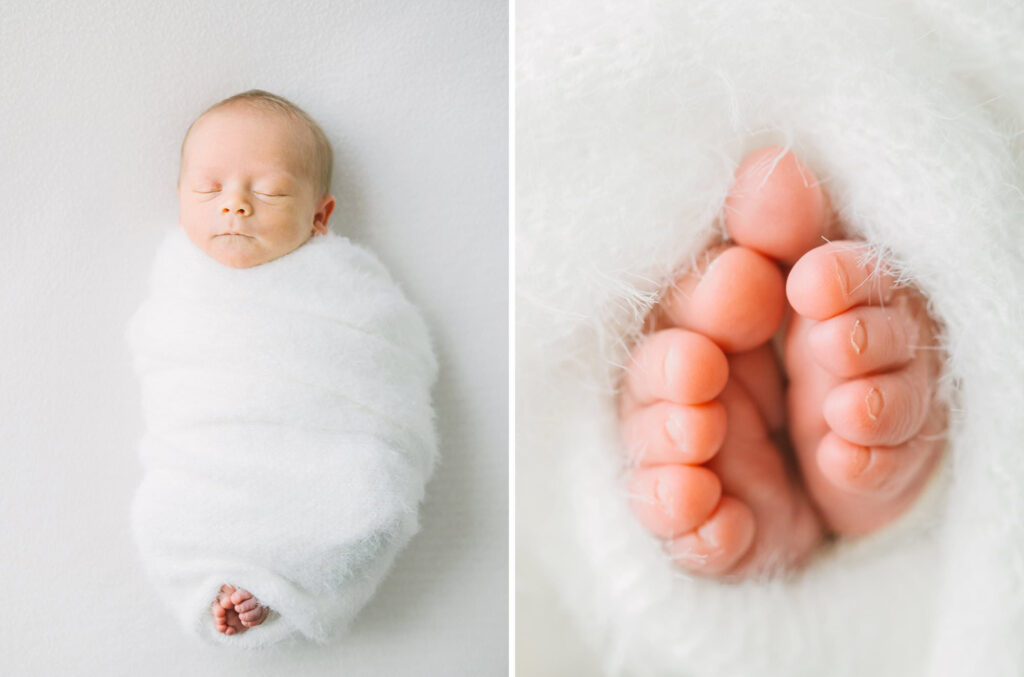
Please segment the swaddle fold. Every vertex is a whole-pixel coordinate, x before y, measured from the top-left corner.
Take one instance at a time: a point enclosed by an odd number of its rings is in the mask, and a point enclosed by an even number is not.
[[[211,641],[242,647],[262,647],[297,634],[323,644],[341,634],[374,592],[400,550],[418,529],[417,511],[437,455],[430,391],[438,370],[423,320],[372,253],[333,233],[316,237],[288,255],[251,269],[233,269],[208,258],[177,228],[168,233],[158,252],[150,280],[150,294],[129,323],[127,337],[141,385],[145,430],[140,452],[145,474],[132,502],[132,529],[146,573],[183,628]],[[246,589],[274,611],[266,622],[229,637],[214,629],[210,607],[224,583]]]

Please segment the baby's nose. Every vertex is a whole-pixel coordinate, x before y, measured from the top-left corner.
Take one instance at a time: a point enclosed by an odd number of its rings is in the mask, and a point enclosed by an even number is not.
[[[224,213],[238,214],[246,216],[251,215],[251,207],[245,200],[235,196],[230,196],[222,205],[221,212]]]

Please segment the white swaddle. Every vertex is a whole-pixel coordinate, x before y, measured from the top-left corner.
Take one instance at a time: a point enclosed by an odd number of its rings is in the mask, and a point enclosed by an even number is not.
[[[212,260],[175,227],[161,245],[152,271],[150,295],[128,325],[128,338],[141,384],[146,430],[140,448],[145,475],[132,503],[132,529],[147,574],[184,629],[214,642],[241,647],[262,647],[296,634],[323,643],[339,635],[374,592],[398,552],[418,529],[417,511],[438,453],[429,391],[438,372],[425,324],[373,254],[332,233],[314,238],[286,256],[250,269],[233,269]],[[246,589],[274,611],[262,624],[232,637],[215,631],[210,608],[223,583]]]

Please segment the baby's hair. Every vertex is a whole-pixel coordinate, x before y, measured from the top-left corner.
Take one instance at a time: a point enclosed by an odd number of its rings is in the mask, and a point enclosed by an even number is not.
[[[291,120],[304,124],[313,137],[313,165],[311,174],[315,182],[320,198],[330,193],[333,168],[333,149],[328,138],[317,122],[303,110],[283,97],[258,89],[252,89],[229,97],[207,108],[190,124],[182,142],[179,166],[179,182],[181,162],[184,158],[184,150],[189,134],[196,122],[208,113],[231,104],[245,104],[261,110],[287,115]]]

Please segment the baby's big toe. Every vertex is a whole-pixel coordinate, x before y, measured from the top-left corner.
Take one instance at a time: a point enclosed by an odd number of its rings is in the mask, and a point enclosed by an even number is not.
[[[811,250],[799,259],[789,273],[786,283],[786,295],[794,310],[800,315],[815,320],[826,320],[859,305],[887,304],[892,296],[894,281],[890,275],[878,270],[872,263],[861,261],[868,251],[863,242],[849,241],[835,241]]]
[[[240,588],[233,592],[230,596],[230,600],[232,603],[232,605],[236,605],[240,604],[249,599],[252,598],[252,594],[248,591]]]
[[[754,152],[744,159],[737,170],[726,204],[725,225],[730,235],[738,244],[749,247],[786,264],[791,264],[806,252],[819,244],[828,227],[830,216],[827,200],[817,179],[800,161],[794,153],[772,145]]]
[[[663,313],[670,323],[707,336],[725,352],[741,352],[753,349],[770,339],[780,325],[785,311],[785,289],[781,271],[771,259],[747,247],[733,246],[720,250],[704,271],[692,270],[679,279],[663,305]]]

